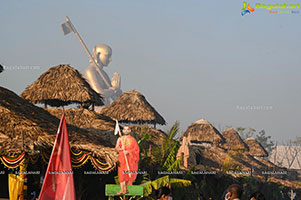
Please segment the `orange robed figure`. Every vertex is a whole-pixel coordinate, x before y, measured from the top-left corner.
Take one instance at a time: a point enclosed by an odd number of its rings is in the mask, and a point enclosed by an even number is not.
[[[125,194],[129,192],[127,189],[127,185],[132,185],[137,176],[138,165],[139,159],[139,147],[137,142],[134,137],[128,134],[132,131],[131,130],[127,125],[123,129],[123,136],[122,136],[118,138],[115,149],[119,151],[118,162],[119,160],[118,173],[118,174],[121,190],[118,194],[119,195]]]

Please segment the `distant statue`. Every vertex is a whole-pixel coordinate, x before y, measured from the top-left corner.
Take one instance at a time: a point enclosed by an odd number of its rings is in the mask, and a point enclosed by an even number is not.
[[[111,60],[112,50],[108,45],[102,44],[98,44],[93,48],[92,55],[98,65],[97,67],[90,59],[90,64],[85,71],[85,75],[84,75],[91,87],[103,97],[104,104],[105,106],[109,105],[111,100],[113,101],[117,99],[122,93],[121,86],[120,76],[116,71],[114,74],[111,80],[110,79],[108,75],[104,70],[103,68],[107,66],[110,62]]]
[[[183,163],[183,165],[187,170],[188,166],[188,159],[190,154],[189,153],[189,145],[191,145],[191,138],[189,134],[188,137],[184,136],[182,140],[182,143],[178,151],[177,156],[176,154],[177,160],[178,160],[182,158],[183,160],[184,165]]]

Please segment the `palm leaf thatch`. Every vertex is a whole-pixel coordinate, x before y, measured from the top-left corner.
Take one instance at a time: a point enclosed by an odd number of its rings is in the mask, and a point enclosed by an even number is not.
[[[205,119],[201,119],[191,124],[188,128],[183,134],[182,137],[184,136],[188,137],[190,134],[191,140],[191,141],[211,143],[217,145],[215,144],[223,143],[224,141],[224,139],[217,129]]]
[[[142,137],[147,133],[150,135],[150,141],[154,141],[157,144],[164,141],[164,140],[167,136],[163,131],[156,129],[153,128],[149,126],[136,126],[132,125],[130,126],[129,126],[132,132],[133,132],[139,136]]]
[[[246,144],[243,141],[236,130],[232,128],[227,128],[222,134],[223,137],[225,138],[226,142],[223,146],[227,149],[230,150],[248,150],[248,148]]]
[[[248,138],[243,141],[247,144],[247,147],[248,145],[250,155],[258,157],[267,157],[268,155],[267,151],[266,151],[260,143],[253,138]]]
[[[118,137],[113,134],[113,132],[115,128],[115,122],[110,119],[99,114],[93,111],[87,110],[88,109],[84,109],[68,108],[70,109],[65,109],[66,123],[75,126],[89,131],[98,133],[99,137],[110,144],[111,146],[115,145],[118,138]],[[60,118],[62,114],[62,109],[50,108],[45,109],[51,114],[59,119],[61,119]]]
[[[107,116],[113,119],[117,119],[120,123],[133,123],[140,124],[145,123],[158,124],[165,125],[166,123],[164,119],[149,103],[142,94],[135,90],[131,90],[124,93],[116,100],[108,106],[102,109],[101,113],[105,116]]]
[[[0,142],[4,141],[9,139],[9,137],[1,133],[0,134]]]
[[[59,124],[59,119],[53,116],[45,110],[36,106],[20,97],[11,91],[4,88],[0,87],[0,136],[1,134],[0,143],[0,155],[19,154],[23,151],[30,155],[33,154],[37,154],[44,150],[51,150],[53,146]],[[108,163],[113,164],[117,161],[117,152],[105,141],[100,137],[98,133],[81,129],[71,125],[68,125],[68,129],[70,146],[74,149],[84,151],[85,153],[105,159]]]
[[[96,112],[85,109],[69,108],[65,109],[66,120],[67,124],[73,125],[78,127],[81,128],[92,128],[102,130],[114,130],[115,126],[115,122],[114,121],[104,117]],[[62,109],[52,108],[47,108],[46,110],[51,114],[58,118],[60,118],[62,114]]]
[[[54,106],[61,106],[70,104],[75,103],[82,103],[93,104],[99,106],[103,105],[100,95],[93,90],[88,83],[77,70],[73,68],[69,65],[60,65],[51,68],[40,76],[34,83],[30,85],[25,89],[20,96],[34,103],[39,103]]]
[[[2,65],[0,65],[0,73],[4,71],[2,70],[4,70]]]

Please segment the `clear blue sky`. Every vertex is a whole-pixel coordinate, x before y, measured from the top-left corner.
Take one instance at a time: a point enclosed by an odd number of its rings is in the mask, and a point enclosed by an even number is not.
[[[122,87],[124,91],[135,89],[143,93],[149,102],[161,113],[169,124],[161,129],[169,128],[177,119],[181,124],[181,130],[185,130],[189,124],[201,118],[205,118],[219,128],[227,125],[250,127],[259,130],[263,129],[274,139],[281,141],[294,138],[300,134],[301,106],[300,62],[301,44],[301,14],[269,14],[266,10],[256,9],[254,13],[241,17],[242,1],[156,0],[66,1],[1,1],[0,6],[1,41],[0,54],[0,63],[6,67],[23,66],[38,66],[38,69],[7,69],[0,76],[0,85],[10,89],[19,94],[49,68],[62,63],[69,63],[81,72],[89,65],[88,58],[74,34],[63,36],[59,25],[65,22],[65,16],[68,15],[90,49],[97,43],[108,43],[113,49],[113,60],[107,71],[111,77],[115,71],[120,73],[122,80]],[[237,106],[270,106],[271,109],[251,110],[238,109]],[[264,1],[268,3],[300,3],[293,1]],[[248,1],[254,7],[256,1]]]

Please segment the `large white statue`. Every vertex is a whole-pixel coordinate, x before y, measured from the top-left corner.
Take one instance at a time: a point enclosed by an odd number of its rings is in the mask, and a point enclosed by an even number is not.
[[[105,106],[109,105],[111,100],[113,101],[117,99],[122,93],[122,90],[120,89],[121,85],[120,76],[117,72],[115,72],[111,80],[110,79],[108,75],[104,70],[103,68],[107,66],[111,61],[112,50],[108,45],[102,44],[98,44],[93,48],[92,55],[98,65],[97,67],[90,59],[90,64],[85,71],[85,77],[93,89],[100,94],[103,98]]]

